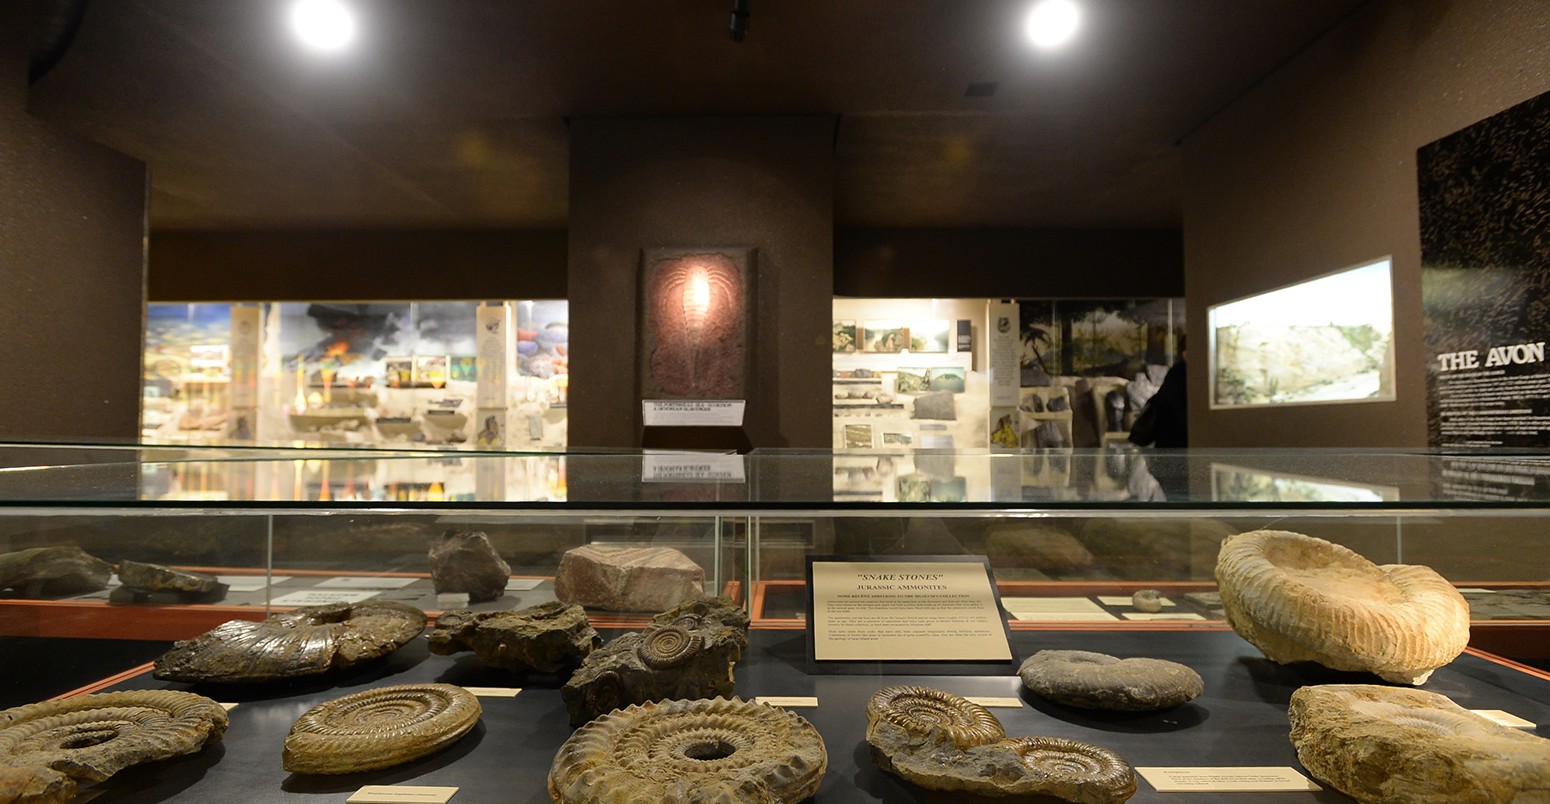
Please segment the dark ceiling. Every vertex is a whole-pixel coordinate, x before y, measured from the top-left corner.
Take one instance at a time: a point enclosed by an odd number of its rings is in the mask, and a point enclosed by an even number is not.
[[[340,58],[307,53],[289,37],[280,0],[101,0],[91,3],[74,44],[55,69],[32,87],[32,112],[150,163],[152,228],[560,227],[567,221],[568,116],[820,114],[836,116],[836,219],[847,226],[1167,227],[1180,224],[1181,139],[1366,0],[1079,0],[1087,14],[1079,38],[1059,53],[1041,53],[1024,44],[1020,24],[1029,0],[754,0],[748,41],[733,44],[727,32],[731,0],[354,0],[363,22],[355,49]],[[996,82],[990,97],[966,96],[970,83]]]

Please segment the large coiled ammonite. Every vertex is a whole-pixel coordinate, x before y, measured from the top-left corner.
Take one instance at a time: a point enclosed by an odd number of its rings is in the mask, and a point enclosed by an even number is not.
[[[676,625],[659,625],[651,628],[646,631],[637,647],[637,654],[643,664],[654,669],[665,669],[677,666],[687,661],[700,650],[703,641],[700,634]]]
[[[417,759],[448,747],[474,727],[481,715],[481,705],[471,693],[458,686],[434,683],[393,686],[364,691],[320,704],[299,717],[284,742],[283,765],[286,771],[314,774],[341,774],[387,767]]]
[[[1237,633],[1275,662],[1313,661],[1336,670],[1371,672],[1394,683],[1421,684],[1437,668],[1449,663],[1465,649],[1469,636],[1469,608],[1452,584],[1427,567],[1416,565],[1376,565],[1343,546],[1293,532],[1262,530],[1231,536],[1220,546],[1216,574],[1226,618]]]
[[[875,692],[867,704],[868,726],[883,718],[906,732],[934,742],[945,740],[960,749],[990,743],[1006,738],[1000,722],[985,708],[950,693],[919,686],[893,686]]]
[[[1118,804],[1135,794],[1135,772],[1121,757],[1099,746],[1052,737],[1007,738],[999,721],[987,710],[951,693],[922,687],[898,686],[880,690],[869,699],[867,741],[880,767],[922,787],[935,790],[970,793],[982,796],[1053,796],[1083,804]]]
[[[113,692],[78,696],[0,711],[0,798],[6,801],[67,801],[74,797],[76,780],[101,781],[128,766],[189,754],[220,740],[229,722],[225,711],[219,704],[202,696],[177,690]]]
[[[577,730],[558,752],[547,779],[552,800],[565,804],[611,804],[730,801],[784,804],[804,800],[816,792],[828,763],[822,738],[807,720],[781,708],[718,697],[710,700],[679,700],[635,705],[603,716]]]

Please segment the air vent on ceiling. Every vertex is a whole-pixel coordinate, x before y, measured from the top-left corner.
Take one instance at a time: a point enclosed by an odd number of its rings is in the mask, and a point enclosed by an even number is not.
[[[999,83],[994,81],[987,81],[985,82],[976,82],[969,84],[965,92],[965,97],[990,97],[996,93]]]

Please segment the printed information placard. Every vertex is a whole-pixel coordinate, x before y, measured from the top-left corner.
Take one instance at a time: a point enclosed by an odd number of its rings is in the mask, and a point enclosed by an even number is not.
[[[810,563],[812,598],[813,658],[817,661],[1010,661],[1012,657],[1006,630],[985,563],[979,562],[934,562],[815,560]]]
[[[1136,771],[1159,792],[1258,792],[1321,791],[1321,787],[1291,767],[1136,767]]]
[[[706,400],[642,400],[643,425],[647,426],[742,427],[746,401],[738,399]]]

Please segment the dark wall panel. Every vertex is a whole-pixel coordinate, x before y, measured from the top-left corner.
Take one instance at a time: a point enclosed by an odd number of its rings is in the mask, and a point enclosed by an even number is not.
[[[0,2],[0,282],[0,365],[7,367],[7,380],[0,383],[0,437],[133,438],[139,433],[140,373],[143,322],[146,170],[143,163],[51,127],[26,113],[28,15],[34,3]]]
[[[1397,399],[1393,402],[1211,411],[1208,407],[1207,354],[1193,348],[1189,374],[1192,446],[1426,446],[1425,362],[1422,334],[1416,149],[1550,88],[1550,4],[1539,0],[1378,0],[1366,6],[1205,125],[1185,142],[1185,273],[1191,344],[1208,344],[1206,309],[1213,305],[1389,255],[1393,255]]]
[[[738,118],[596,118],[572,120],[569,251],[569,292],[572,338],[570,440],[576,446],[634,446],[642,443],[637,389],[638,276],[643,248],[742,246],[757,248],[753,366],[745,431],[753,446],[827,446],[831,440],[829,322],[833,290],[833,120],[828,117],[742,117]]]
[[[835,294],[841,296],[919,298],[928,297],[1055,298],[1176,297],[1184,295],[1183,237],[1180,230],[1054,230],[995,228],[973,229],[911,229],[855,228],[838,230],[835,235]]]
[[[545,299],[566,297],[566,230],[471,230],[215,231],[155,231],[150,238],[148,296],[151,301],[238,301],[499,299]]]

